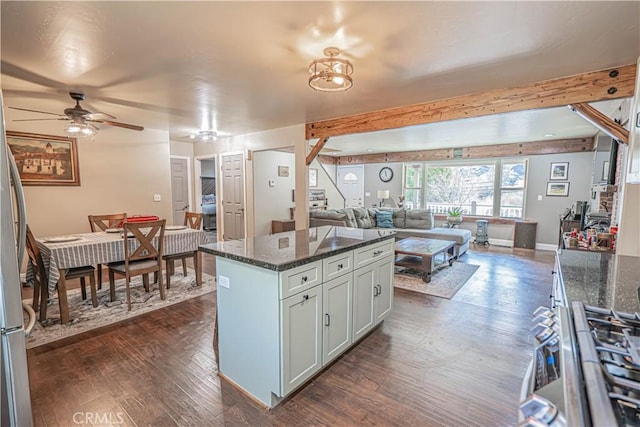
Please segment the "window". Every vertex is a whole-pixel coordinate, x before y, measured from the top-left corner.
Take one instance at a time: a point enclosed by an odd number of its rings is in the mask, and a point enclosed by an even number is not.
[[[421,208],[422,198],[423,170],[423,163],[417,164],[405,164],[404,183],[404,194],[405,198],[404,205],[407,209],[417,209]]]
[[[495,217],[522,218],[524,203],[526,168],[526,160],[503,159],[503,160],[456,163],[419,163],[405,164],[405,174],[404,191],[407,208],[425,208],[437,213],[446,213],[451,207],[460,207],[465,215]]]

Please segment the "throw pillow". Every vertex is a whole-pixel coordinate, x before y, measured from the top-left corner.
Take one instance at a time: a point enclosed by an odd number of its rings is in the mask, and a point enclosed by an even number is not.
[[[376,217],[377,227],[382,228],[393,228],[393,221],[392,217],[393,213],[392,211],[377,211],[376,213]]]
[[[372,225],[367,208],[353,208],[354,215],[357,223],[357,228],[368,229],[372,227]]]

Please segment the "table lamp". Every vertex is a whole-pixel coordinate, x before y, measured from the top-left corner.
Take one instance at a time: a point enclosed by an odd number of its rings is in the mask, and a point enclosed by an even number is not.
[[[380,199],[380,202],[379,206],[381,207],[384,200],[389,198],[390,194],[390,191],[388,190],[377,190],[377,198]]]

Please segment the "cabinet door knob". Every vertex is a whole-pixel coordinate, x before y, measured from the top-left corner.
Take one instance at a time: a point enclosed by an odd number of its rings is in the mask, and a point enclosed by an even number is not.
[[[557,274],[555,273],[557,272],[552,270],[551,274],[553,275]]]
[[[303,276],[301,279],[303,283],[306,282],[307,282],[308,278],[307,276]]]
[[[309,299],[309,295],[306,294],[302,296],[303,301],[307,301]]]
[[[343,268],[343,264],[339,264],[337,265],[338,269],[342,269]]]
[[[330,326],[330,316],[327,312],[325,315],[325,326]]]

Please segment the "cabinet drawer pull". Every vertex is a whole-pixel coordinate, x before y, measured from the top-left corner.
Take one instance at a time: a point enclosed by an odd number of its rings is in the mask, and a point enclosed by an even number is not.
[[[325,326],[330,326],[330,316],[327,312],[325,315]]]
[[[379,251],[374,251],[373,254],[373,256],[377,256],[383,253],[385,251],[381,250],[377,250]]]
[[[381,285],[377,285],[378,289],[378,295],[381,295],[382,294],[382,290]]]
[[[344,267],[343,264],[338,264],[337,266],[338,270],[342,269]]]
[[[307,276],[303,276],[301,279],[303,283],[307,282],[308,281],[308,277]]]
[[[307,294],[306,294],[302,296],[303,301],[307,301],[309,299],[309,295]]]
[[[374,297],[378,296],[378,289],[377,285],[375,286],[374,287],[374,295],[373,295]]]

